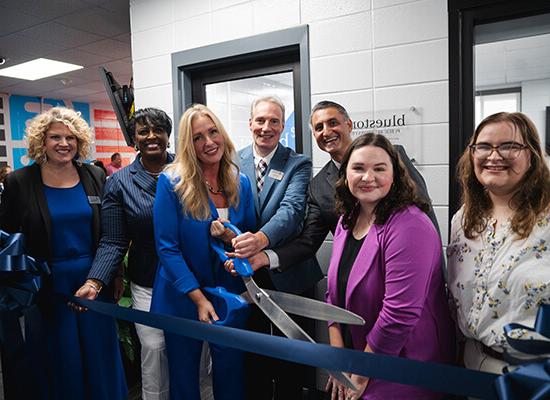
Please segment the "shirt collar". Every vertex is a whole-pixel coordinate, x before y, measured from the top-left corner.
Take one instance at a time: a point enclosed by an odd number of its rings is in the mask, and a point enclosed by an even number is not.
[[[263,159],[266,163],[268,165],[273,157],[279,145],[279,143],[269,154],[264,157],[260,156],[257,152],[254,144],[252,147],[253,147],[254,162],[255,167],[257,167],[260,160]]]

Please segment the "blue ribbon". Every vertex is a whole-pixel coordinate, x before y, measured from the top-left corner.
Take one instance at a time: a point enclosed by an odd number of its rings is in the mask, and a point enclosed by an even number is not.
[[[0,231],[0,311],[20,311],[32,305],[41,287],[41,276],[49,275],[50,271],[45,262],[38,262],[31,257],[25,254],[24,236],[20,233],[10,234]]]
[[[510,346],[514,349],[525,354],[540,356],[533,360],[523,360],[515,358],[514,361],[528,363],[500,377],[496,382],[499,398],[503,400],[518,400],[528,399],[533,400],[550,399],[550,359],[547,358],[550,351],[550,305],[543,304],[539,308],[534,327],[532,328],[516,323],[509,324],[504,327],[505,336]],[[510,336],[512,331],[517,329],[521,329],[539,334],[549,340],[535,339],[528,339],[514,338]]]
[[[245,351],[330,370],[339,370],[408,385],[416,386],[435,391],[492,400],[498,398],[493,384],[500,375],[466,369],[444,364],[417,361],[403,358],[332,347],[328,345],[312,343],[268,335],[244,330],[200,322],[181,318],[129,309],[98,301],[92,301],[65,295],[60,295],[63,301],[71,301],[98,313],[164,330],[171,333],[211,342]]]
[[[7,399],[24,398],[38,399],[42,397],[42,389],[45,385],[42,368],[38,367],[42,362],[41,354],[43,350],[40,312],[34,304],[42,283],[42,277],[49,275],[50,271],[46,263],[36,261],[25,253],[24,237],[22,233],[10,234],[0,231],[0,343],[4,381],[4,393]],[[21,315],[25,316],[25,338],[23,338],[19,321]]]

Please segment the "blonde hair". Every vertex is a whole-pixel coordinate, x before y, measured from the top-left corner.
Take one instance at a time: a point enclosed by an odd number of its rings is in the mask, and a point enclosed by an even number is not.
[[[54,107],[38,115],[31,120],[26,130],[26,135],[28,143],[28,156],[38,164],[43,165],[47,160],[45,145],[45,140],[46,134],[51,124],[57,122],[62,123],[77,137],[77,151],[78,161],[84,161],[89,157],[93,134],[91,129],[85,120],[81,117],[80,113],[68,108],[62,107]]]
[[[229,207],[236,207],[239,202],[239,169],[234,160],[236,153],[235,148],[221,122],[211,110],[202,104],[195,104],[186,110],[180,120],[178,131],[177,153],[174,162],[167,167],[169,174],[179,179],[174,188],[182,204],[184,213],[196,219],[205,220],[209,218],[211,214],[208,194],[202,170],[194,147],[192,131],[192,121],[198,116],[208,117],[214,124],[224,140],[224,151],[220,163],[218,181],[219,186],[223,187]]]

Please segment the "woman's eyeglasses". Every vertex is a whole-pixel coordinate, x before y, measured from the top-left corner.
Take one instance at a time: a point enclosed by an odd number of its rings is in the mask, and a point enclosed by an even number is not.
[[[504,159],[508,160],[512,160],[518,157],[522,150],[526,149],[528,146],[515,142],[506,142],[496,146],[494,146],[487,143],[480,143],[474,144],[469,146],[472,152],[473,156],[477,159],[483,159],[487,158],[495,151]]]

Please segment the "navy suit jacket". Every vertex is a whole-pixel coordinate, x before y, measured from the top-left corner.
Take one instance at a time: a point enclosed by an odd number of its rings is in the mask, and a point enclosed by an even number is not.
[[[157,181],[154,177],[148,174],[140,162],[139,154],[132,164],[109,177],[105,186],[102,204],[101,222],[102,234],[93,264],[88,277],[102,281],[104,284],[108,284],[114,276],[129,248],[128,265],[128,276],[131,281],[141,286],[152,287],[156,272],[158,261],[155,246],[153,228],[153,205],[155,197]],[[167,163],[173,162],[174,155],[168,154]]]
[[[312,172],[312,163],[306,156],[296,153],[291,149],[279,144],[277,149],[268,166],[262,191],[258,194],[256,186],[252,186],[258,225],[257,229],[263,232],[269,240],[269,248],[278,246],[294,238],[301,232],[306,209],[307,189]],[[293,293],[301,293],[310,288],[323,276],[316,259],[313,257],[284,271],[276,270],[269,270],[269,277],[271,282],[262,282],[261,275],[265,273],[263,269],[257,272],[261,283],[270,283],[278,290]],[[241,170],[252,182],[256,182],[256,175],[252,145],[239,151]]]

